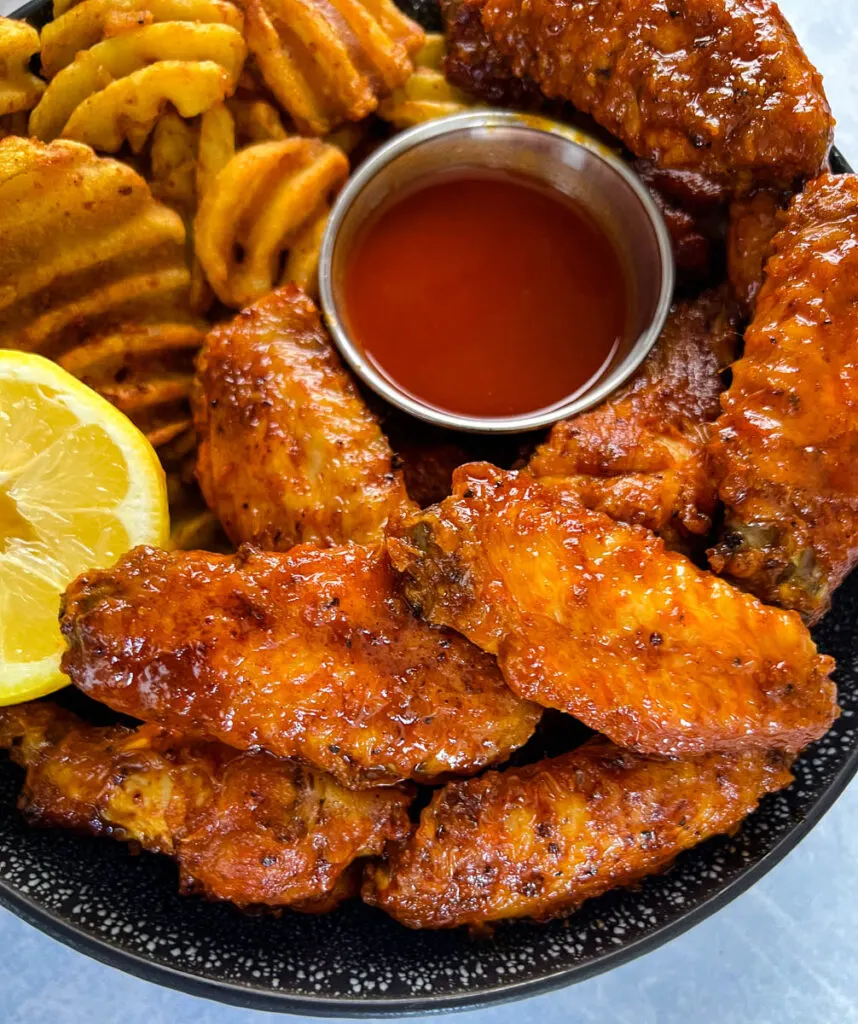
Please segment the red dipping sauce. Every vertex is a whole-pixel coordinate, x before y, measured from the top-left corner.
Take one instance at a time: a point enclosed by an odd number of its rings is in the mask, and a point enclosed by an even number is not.
[[[343,281],[344,313],[351,337],[383,376],[421,402],[458,415],[497,417],[519,415],[547,409],[575,395],[602,372],[624,339],[627,323],[628,288],[621,261],[611,242],[575,203],[522,179],[474,171],[433,181],[382,206],[359,234],[345,267]]]

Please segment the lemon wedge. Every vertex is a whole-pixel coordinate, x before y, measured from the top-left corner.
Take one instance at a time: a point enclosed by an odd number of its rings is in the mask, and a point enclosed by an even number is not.
[[[60,596],[70,581],[83,570],[111,565],[121,554],[137,544],[168,545],[169,517],[164,475],[154,450],[137,428],[110,403],[42,356],[0,349],[0,704],[16,703],[49,693],[69,682],[60,670],[60,658],[65,646],[57,624]]]

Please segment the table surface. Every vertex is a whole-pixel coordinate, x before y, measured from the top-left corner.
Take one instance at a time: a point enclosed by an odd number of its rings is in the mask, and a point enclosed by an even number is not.
[[[733,1024],[858,1024],[858,892],[854,871],[858,859],[858,779],[824,820],[786,860],[742,897],[699,926],[652,953],[610,973],[559,992],[502,1007],[459,1015],[462,1024],[672,1024],[729,1022]],[[0,909],[0,1020],[5,1024],[259,1024],[277,1019],[276,1015],[226,1007],[158,987],[99,964],[59,944]],[[853,0],[779,0],[810,56],[825,76],[828,95],[839,122],[836,138],[843,152],[858,163],[858,114],[855,110],[853,76],[858,74],[858,4]],[[0,0],[0,11],[10,11],[19,4]]]

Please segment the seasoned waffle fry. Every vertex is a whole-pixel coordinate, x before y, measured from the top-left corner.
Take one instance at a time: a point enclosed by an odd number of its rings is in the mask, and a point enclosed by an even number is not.
[[[126,140],[135,154],[140,152],[159,117],[170,102],[185,118],[196,116],[225,98],[232,88],[230,77],[222,67],[211,61],[190,62],[174,61],[161,61],[138,70],[90,96],[76,108],[63,130],[62,137],[83,142],[102,152],[115,153]]]
[[[290,271],[300,274],[310,291],[314,288],[312,247],[318,240],[333,197],[348,175],[348,161],[340,149],[315,139],[292,138],[278,142],[261,143],[239,152],[218,175],[202,199],[195,222],[196,253],[217,296],[224,303],[238,309],[251,303],[282,281],[291,280]],[[297,250],[287,259],[285,273],[281,276],[279,269],[284,251]]]
[[[78,52],[89,49],[107,36],[116,34],[123,30],[136,30],[153,23],[170,22],[222,23],[242,32],[243,18],[239,10],[226,0],[84,0],[44,26],[41,37],[42,49],[41,56],[43,73],[50,79],[74,60]]]
[[[60,365],[105,397],[137,424],[156,448],[168,444],[191,427],[189,396],[193,375],[193,361],[205,335],[193,324],[162,323],[150,325],[126,325],[107,335],[90,339],[58,358]]]
[[[30,118],[30,134],[44,141],[49,141],[60,136],[77,108],[92,96],[99,93],[112,83],[157,62],[168,61],[196,62],[211,61],[222,67],[229,77],[233,89],[239,77],[244,60],[246,48],[241,33],[230,25],[213,23],[203,24],[161,22],[148,25],[96,43],[88,50],[78,53],[74,61],[56,74]]]
[[[29,71],[29,60],[32,55],[39,52],[40,45],[38,32],[25,22],[0,17],[0,118],[23,111],[27,111],[34,107],[45,89],[45,83]]]
[[[181,214],[185,220],[193,216],[196,205],[197,154],[199,143],[199,126],[182,118],[173,111],[167,111],[158,121],[153,131],[150,151],[151,183],[153,194]]]
[[[186,252],[191,275],[190,305],[193,311],[201,315],[208,310],[214,297],[194,253],[193,222],[198,200],[208,183],[228,161],[234,151],[234,127],[231,115],[222,102],[212,107],[192,123],[170,110],[160,118],[153,132],[150,154],[151,176],[153,193],[179,213],[185,222],[187,238]]]
[[[237,140],[241,139],[240,145],[244,145],[267,141],[283,140],[288,136],[279,113],[268,101],[257,97],[233,96],[227,102],[227,106],[234,119],[234,129]]]
[[[153,134],[150,159],[153,193],[180,213],[185,221],[188,241],[188,258],[191,271],[191,308],[200,315],[208,310],[214,297],[194,251],[193,236],[193,221],[199,202],[217,175],[230,161],[238,148],[248,142],[282,140],[286,138],[286,132],[278,113],[269,103],[257,97],[241,96],[224,103],[216,104],[192,122],[183,119],[173,112],[167,112],[158,122]]]
[[[359,120],[375,110],[381,97],[404,83],[413,68],[409,57],[423,42],[423,31],[387,0],[247,0],[245,8],[247,42],[267,87],[293,119],[300,132],[324,136],[342,122]]]
[[[461,112],[476,105],[474,99],[447,82],[441,69],[445,51],[443,34],[437,33],[426,36],[425,44],[415,56],[415,69],[405,83],[380,102],[378,109],[379,116],[401,130],[429,120]]]
[[[143,329],[161,321],[172,323],[191,322],[188,300],[189,274],[183,259],[185,233],[180,216],[154,199],[145,181],[126,164],[96,156],[90,148],[75,142],[59,141],[47,145],[33,140],[8,138],[0,142],[0,338],[0,346],[39,352],[60,359],[86,340],[111,333],[117,325],[133,321]]]
[[[238,130],[234,116],[230,108],[223,104],[217,104],[204,113],[200,120],[197,142],[197,155],[194,180],[195,184],[195,200],[204,194],[216,176],[228,163],[235,154]]]

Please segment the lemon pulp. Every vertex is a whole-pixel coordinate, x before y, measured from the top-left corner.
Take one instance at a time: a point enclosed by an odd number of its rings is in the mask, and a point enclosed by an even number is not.
[[[85,569],[108,566],[131,547],[143,543],[165,546],[170,532],[164,476],[153,449],[130,421],[109,403],[48,360],[28,354],[0,350],[0,704],[29,699],[60,687],[67,681],[58,667],[64,646],[58,624],[59,599],[69,582]]]

